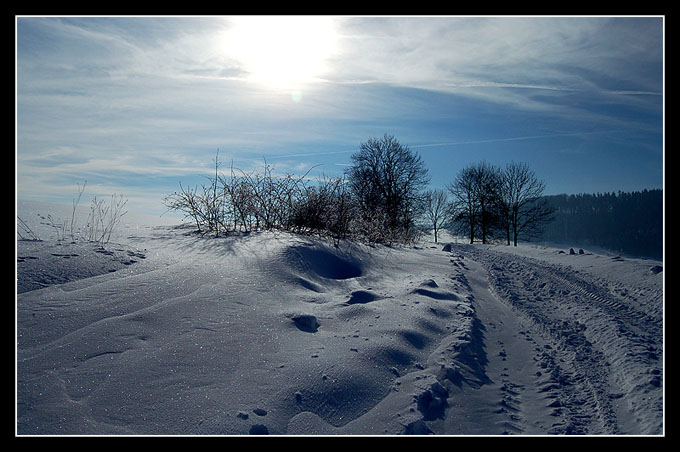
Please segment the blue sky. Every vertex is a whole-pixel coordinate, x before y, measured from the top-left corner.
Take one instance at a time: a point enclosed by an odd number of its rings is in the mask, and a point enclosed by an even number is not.
[[[223,171],[230,165],[248,171],[271,162],[277,172],[301,174],[313,167],[312,177],[340,175],[349,163],[351,153],[369,138],[391,134],[424,158],[434,187],[445,187],[464,166],[484,160],[501,166],[510,161],[527,162],[546,183],[546,194],[630,191],[664,187],[664,17],[348,17],[344,16],[292,17],[21,17],[16,18],[16,176],[18,198],[70,203],[80,184],[87,180],[86,196],[118,194],[128,198],[129,207],[152,213],[163,213],[162,197],[184,185],[204,182],[218,149]]]

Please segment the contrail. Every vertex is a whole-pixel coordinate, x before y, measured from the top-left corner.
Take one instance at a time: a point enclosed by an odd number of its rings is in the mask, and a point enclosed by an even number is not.
[[[277,155],[267,156],[267,158],[286,158],[301,157],[312,156],[327,155],[331,155],[349,153],[357,152],[359,149],[355,149],[351,150],[336,151],[324,152],[319,152],[303,153],[295,154],[281,155]]]
[[[442,146],[454,146],[503,142],[529,140],[546,138],[572,136],[578,136],[610,133],[614,131],[597,131],[595,132],[578,132],[536,135],[514,137],[502,138],[495,138],[479,140],[456,141],[452,142],[433,143],[414,145],[408,145],[409,148],[439,147]],[[276,158],[289,158],[344,154],[357,152],[358,149],[347,150],[323,152],[318,152],[302,153],[282,155],[275,155],[267,156],[267,159]]]
[[[408,146],[414,148],[445,146],[451,146],[489,143],[502,142],[528,140],[546,138],[570,136],[576,136],[600,134],[610,133],[613,131],[601,131],[597,132],[580,132],[564,133],[541,135],[522,136],[518,137],[498,138],[479,140],[459,141],[455,142],[435,143],[416,145]]]

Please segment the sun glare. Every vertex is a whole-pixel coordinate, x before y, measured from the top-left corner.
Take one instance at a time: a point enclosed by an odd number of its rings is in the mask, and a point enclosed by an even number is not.
[[[220,38],[220,48],[225,55],[238,61],[249,74],[249,79],[271,88],[286,89],[298,89],[303,85],[319,78],[327,69],[327,60],[336,50],[336,33],[332,18],[319,17],[270,16],[268,17],[238,17],[230,19],[231,26]]]

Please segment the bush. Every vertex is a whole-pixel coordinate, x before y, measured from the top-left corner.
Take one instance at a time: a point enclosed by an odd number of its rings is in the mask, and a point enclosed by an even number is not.
[[[310,170],[302,176],[286,175],[274,176],[272,167],[265,161],[261,171],[247,173],[231,166],[228,177],[219,172],[219,152],[214,161],[215,171],[206,184],[186,189],[180,182],[180,190],[165,197],[164,204],[171,210],[182,212],[195,223],[198,230],[203,233],[249,232],[255,230],[281,230],[302,234],[315,234],[332,238],[336,246],[341,239],[351,238],[383,243],[408,242],[416,235],[415,221],[422,197],[421,190],[428,181],[427,171],[421,158],[386,134],[382,140],[372,139],[361,145],[360,151],[352,157],[354,164],[344,178],[323,178],[313,185],[305,179]]]
[[[92,199],[87,223],[81,228],[77,226],[76,215],[77,208],[87,185],[87,180],[81,187],[78,183],[78,196],[73,201],[70,221],[65,220],[61,221],[55,220],[49,213],[46,218],[56,234],[57,241],[63,241],[69,235],[73,241],[84,240],[97,243],[102,247],[109,242],[114,231],[127,211],[123,210],[128,200],[114,193],[108,204],[102,199],[98,200],[96,196]],[[29,240],[40,241],[40,239],[21,218],[17,217],[20,228],[16,231],[22,240]]]
[[[343,192],[344,184],[342,180],[333,179],[320,181],[317,186],[308,186],[305,178],[309,171],[304,176],[295,176],[288,174],[281,176],[274,176],[272,167],[265,162],[261,173],[253,172],[247,173],[231,166],[229,176],[217,172],[218,163],[216,158],[216,171],[214,177],[210,177],[208,183],[192,188],[185,188],[180,182],[180,191],[167,196],[163,202],[169,209],[182,212],[195,223],[199,232],[208,233],[249,232],[255,230],[282,230],[299,233],[315,233],[332,236],[344,236],[344,225],[348,222],[340,213],[347,197]]]
[[[99,243],[100,247],[108,243],[114,230],[117,226],[122,218],[128,212],[123,210],[127,202],[115,194],[111,196],[108,206],[103,200],[98,200],[95,196],[91,202],[90,213],[84,231],[85,236],[88,241]]]

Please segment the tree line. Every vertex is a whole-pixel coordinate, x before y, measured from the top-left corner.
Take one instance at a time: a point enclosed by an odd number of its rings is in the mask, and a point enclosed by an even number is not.
[[[509,245],[517,246],[520,237],[529,238],[538,235],[551,220],[554,209],[541,198],[546,185],[526,163],[511,162],[503,168],[485,162],[481,162],[462,169],[451,183],[447,184],[447,190],[431,190],[426,192],[424,212],[433,230],[436,243],[439,230],[445,228],[456,234],[468,237],[470,242],[480,241],[485,244],[492,240],[502,239]]]
[[[559,243],[570,243],[586,246],[597,246],[632,255],[661,259],[663,255],[663,191],[659,189],[628,192],[566,195],[566,194],[543,197],[554,209],[554,221],[546,227],[540,236],[541,240]]]
[[[325,178],[312,183],[306,176],[282,175],[274,176],[271,165],[264,163],[260,171],[246,172],[230,166],[227,174],[220,171],[219,151],[214,160],[215,173],[199,186],[185,187],[180,182],[180,190],[165,197],[164,202],[169,209],[182,212],[193,221],[200,232],[214,234],[273,229],[331,237],[336,242],[349,238],[376,243],[407,243],[414,240],[425,222],[434,230],[435,242],[442,227],[466,233],[472,242],[480,240],[484,243],[501,234],[516,245],[520,236],[530,235],[540,229],[549,218],[550,210],[538,200],[545,186],[526,164],[510,164],[503,170],[483,162],[463,169],[448,187],[448,193],[441,190],[426,190],[430,180],[427,168],[419,155],[390,135],[371,139],[361,144],[358,151],[351,156],[351,165],[341,177]]]
[[[421,211],[423,191],[429,182],[428,172],[421,157],[388,134],[381,139],[372,138],[361,144],[359,150],[351,156],[352,164],[342,177],[326,178],[312,182],[306,176],[282,175],[275,176],[266,161],[260,171],[245,172],[231,166],[227,174],[220,172],[219,152],[214,161],[215,172],[206,183],[192,187],[184,187],[180,182],[180,190],[165,197],[164,203],[169,209],[179,211],[194,222],[198,230],[205,233],[249,232],[255,230],[280,230],[304,234],[316,234],[332,238],[336,244],[343,239],[351,238],[377,243],[406,243],[415,239],[418,233],[416,221]]]

